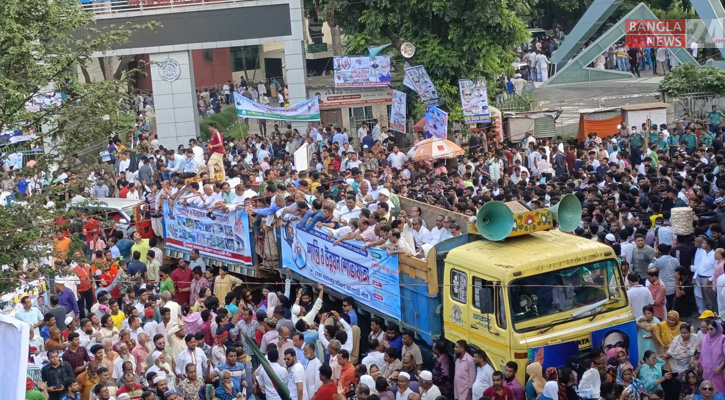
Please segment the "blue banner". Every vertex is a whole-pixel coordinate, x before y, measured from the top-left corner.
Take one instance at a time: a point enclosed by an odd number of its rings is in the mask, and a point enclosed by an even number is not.
[[[592,348],[599,348],[606,353],[611,349],[619,347],[627,350],[630,362],[633,366],[637,366],[639,361],[638,348],[637,326],[636,322],[633,321],[605,328],[592,332]]]
[[[396,319],[401,319],[398,255],[388,256],[386,250],[374,249],[361,250],[362,242],[347,241],[333,247],[333,240],[328,238],[327,233],[313,229],[308,232],[296,228],[291,223],[281,229],[282,266],[294,272],[316,282],[320,283],[354,299],[372,309]]]
[[[436,138],[447,139],[448,121],[448,114],[437,107],[430,106],[426,108],[424,133],[424,137],[427,139],[435,137]]]

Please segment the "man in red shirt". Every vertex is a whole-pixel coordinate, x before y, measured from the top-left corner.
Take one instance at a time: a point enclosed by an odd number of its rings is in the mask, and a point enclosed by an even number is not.
[[[218,129],[217,125],[214,123],[209,123],[209,129],[211,136],[209,143],[207,147],[210,153],[210,157],[207,165],[209,172],[211,178],[216,180],[215,177],[217,173],[221,174],[221,183],[226,180],[223,160],[224,154],[224,141],[223,134]]]
[[[185,260],[179,258],[177,268],[172,272],[170,276],[174,285],[175,295],[175,300],[179,305],[188,304],[190,303],[190,288],[193,276],[192,271],[187,266]]]
[[[141,385],[135,382],[134,374],[129,372],[124,375],[124,385],[120,387],[116,393],[117,397],[125,393],[129,395],[129,400],[142,400],[143,389]]]
[[[81,261],[72,269],[79,279],[79,284],[77,285],[79,312],[81,318],[86,318],[86,310],[90,310],[95,301],[93,287],[92,269],[85,261]],[[76,251],[76,257],[82,257],[82,252],[79,250]]]
[[[356,384],[357,380],[355,376],[355,368],[349,360],[350,353],[344,349],[337,354],[337,360],[338,364],[341,368],[339,383],[339,386],[341,386],[345,393],[351,389],[350,383]]]
[[[499,371],[495,371],[492,375],[492,386],[488,388],[483,392],[483,396],[489,398],[493,400],[515,400],[512,392],[507,386],[503,386],[503,382],[504,378],[503,373]]]
[[[312,400],[332,400],[334,396],[338,393],[337,387],[332,379],[332,370],[330,366],[326,365],[322,365],[319,369],[319,376],[322,384],[316,392],[312,398]]]

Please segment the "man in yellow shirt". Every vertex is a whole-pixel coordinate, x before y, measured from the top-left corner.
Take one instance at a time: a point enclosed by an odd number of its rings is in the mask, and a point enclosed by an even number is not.
[[[148,239],[143,239],[139,232],[133,232],[133,239],[135,243],[131,248],[131,254],[134,254],[135,251],[137,251],[141,254],[140,261],[146,264],[148,260],[146,256],[150,248],[149,241]]]
[[[119,304],[117,299],[109,299],[110,312],[111,311],[110,315],[115,327],[120,330],[123,322],[126,318],[125,313],[119,310]]]
[[[214,281],[214,286],[213,291],[215,296],[219,299],[224,299],[228,293],[232,291],[234,287],[238,286],[242,284],[241,280],[235,277],[228,274],[228,267],[223,265],[220,269],[219,275]]]

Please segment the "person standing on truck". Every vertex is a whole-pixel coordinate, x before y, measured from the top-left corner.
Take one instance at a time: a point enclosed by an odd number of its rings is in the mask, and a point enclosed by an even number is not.
[[[385,339],[385,332],[383,329],[383,321],[378,317],[372,317],[371,319],[370,326],[371,330],[368,336],[368,340],[376,339],[381,345]]]
[[[383,343],[384,347],[393,347],[399,350],[402,355],[403,344],[399,334],[398,327],[392,323],[388,328],[386,332],[386,337]]]
[[[456,357],[455,364],[455,373],[453,385],[454,397],[455,400],[478,400],[476,399],[472,399],[472,387],[476,379],[476,367],[473,358],[468,352],[467,342],[464,340],[458,340],[454,348],[454,352]]]

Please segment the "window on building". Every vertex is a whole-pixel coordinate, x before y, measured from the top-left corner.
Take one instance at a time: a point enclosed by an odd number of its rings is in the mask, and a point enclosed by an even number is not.
[[[231,56],[232,70],[233,72],[240,71],[249,70],[260,69],[259,56],[259,46],[255,45],[251,46],[230,47]]]
[[[365,106],[361,107],[353,107],[349,108],[349,115],[351,124],[354,128],[353,132],[357,132],[357,131],[362,125],[362,123],[366,122],[370,125],[372,125],[373,115],[372,106]]]
[[[453,269],[451,271],[450,294],[451,298],[456,301],[465,304],[467,303],[467,274],[461,271]]]
[[[392,105],[387,105],[387,113],[388,121],[391,121]]]

